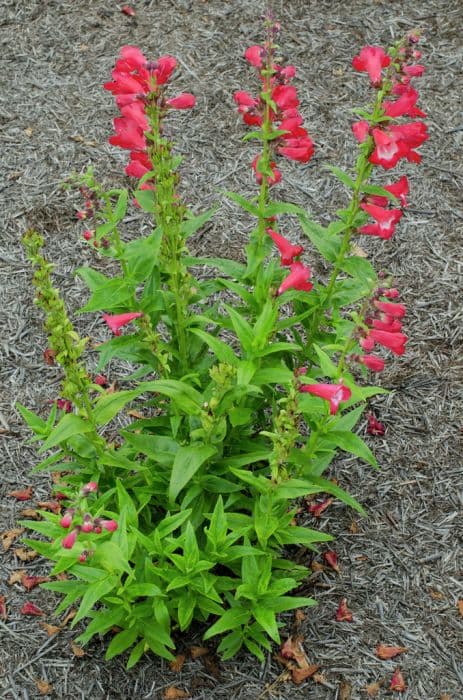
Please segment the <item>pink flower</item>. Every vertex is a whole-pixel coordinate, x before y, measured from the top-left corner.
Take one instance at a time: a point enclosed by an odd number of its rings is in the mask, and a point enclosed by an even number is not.
[[[382,302],[375,299],[374,305],[381,311],[389,316],[393,318],[401,319],[405,316],[406,308],[403,304],[399,303]]]
[[[97,374],[94,378],[94,383],[98,385],[103,387],[107,386],[108,382],[108,380],[106,376],[101,374]]]
[[[360,120],[352,124],[352,131],[356,139],[361,143],[365,141],[369,134],[370,126],[368,122],[364,120]]]
[[[426,125],[422,122],[414,122],[406,124],[391,126],[384,129],[374,128],[372,132],[375,144],[375,148],[369,159],[373,164],[380,165],[387,170],[394,167],[401,158],[405,158],[410,162],[420,163],[421,157],[414,149],[418,148],[428,137]]]
[[[371,326],[376,329],[391,332],[400,332],[402,325],[400,321],[391,317],[386,316],[381,319],[372,319]]]
[[[109,91],[114,95],[121,95],[130,96],[132,100],[135,95],[143,94],[147,94],[148,88],[146,81],[139,78],[126,72],[121,72],[120,70],[114,69],[112,72],[112,76],[113,80],[108,82],[104,83],[103,88]]]
[[[34,603],[30,602],[25,602],[22,607],[20,611],[21,614],[25,615],[36,616],[40,616],[44,615],[44,612],[37,606]]]
[[[298,127],[291,132],[288,136],[282,136],[281,141],[283,145],[278,148],[280,154],[290,159],[305,163],[309,161],[313,154],[314,150],[314,146],[312,141],[308,135],[307,131],[301,127]]]
[[[135,319],[144,315],[140,312],[133,312],[131,313],[126,313],[115,315],[103,314],[103,318],[114,335],[118,336],[121,335],[120,328],[126,325]]]
[[[171,108],[176,109],[189,109],[195,106],[196,100],[195,96],[190,93],[183,93],[172,99],[167,100],[166,104]]]
[[[156,85],[163,85],[168,81],[176,67],[177,61],[174,57],[169,55],[166,55],[161,57],[155,62],[153,66],[149,66],[152,68],[151,73],[156,79]]]
[[[261,46],[257,45],[254,45],[247,48],[244,55],[247,61],[252,65],[258,68],[262,67],[263,63],[263,58],[265,54],[265,50]]]
[[[330,414],[332,415],[336,414],[341,402],[349,400],[351,396],[351,390],[342,384],[325,384],[321,384],[301,385],[299,388],[300,391],[312,394],[328,401],[330,406]]]
[[[373,204],[361,203],[361,208],[368,213],[371,217],[375,219],[376,223],[365,225],[357,231],[362,234],[378,236],[383,239],[389,239],[393,234],[396,225],[402,216],[403,212],[399,209],[387,209]]]
[[[125,170],[126,174],[133,177],[140,178],[148,172],[152,170],[152,165],[150,160],[146,152],[142,151],[131,151],[129,164],[126,166]]]
[[[402,67],[402,71],[409,77],[420,77],[425,73],[425,68],[423,65],[415,64],[416,65],[404,66]],[[417,55],[416,58],[420,58]],[[415,52],[418,53],[420,52]]]
[[[136,124],[143,132],[149,130],[149,123],[145,111],[145,106],[141,101],[136,100],[127,105],[122,106],[120,109],[122,115],[128,119]]]
[[[409,86],[397,86],[401,89],[402,93],[396,101],[385,101],[383,104],[383,108],[386,115],[392,118],[396,118],[401,116],[420,117],[424,117],[427,115],[417,108],[416,107],[416,103],[419,96],[416,90]]]
[[[125,5],[121,7],[121,12],[127,16],[132,17],[136,16],[136,12],[134,8],[128,5]]]
[[[402,176],[398,182],[384,186],[384,189],[388,191],[400,200],[402,208],[407,206],[406,196],[409,192],[408,180],[406,176]],[[368,195],[368,202],[383,207],[387,206],[390,201],[386,196],[376,195]]]
[[[126,45],[121,47],[120,54],[120,58],[118,62],[121,67],[124,62],[128,72],[135,70],[145,67],[147,62],[146,58],[142,52],[138,47],[130,45]]]
[[[381,76],[382,69],[390,65],[391,59],[384,51],[381,47],[373,46],[364,46],[361,50],[358,56],[354,56],[352,63],[354,69],[361,72],[367,72],[373,85],[377,85],[381,82],[382,74]]]
[[[245,91],[236,91],[233,97],[238,106],[238,112],[243,115],[243,120],[247,125],[254,126],[260,126],[262,123],[262,116],[259,111],[260,106],[260,102]]]
[[[60,521],[60,526],[64,528],[69,528],[71,524],[73,519],[74,511],[70,510],[71,511],[66,511]]]
[[[90,230],[86,230],[83,234],[83,238],[87,241],[91,240],[94,234],[94,232]]]
[[[405,352],[405,345],[408,339],[405,335],[399,332],[392,332],[380,330],[374,328],[369,330],[368,339],[372,340],[376,343],[390,349],[395,355],[403,355]]]
[[[281,257],[281,264],[284,266],[291,266],[294,262],[294,258],[300,256],[304,250],[302,246],[298,245],[293,245],[284,237],[270,228],[265,229],[273,240],[279,250]]]
[[[113,520],[99,520],[99,525],[103,528],[109,532],[113,532],[117,530],[118,529],[118,525],[117,521]]]
[[[381,358],[374,355],[363,355],[358,357],[358,361],[369,369],[373,371],[378,372],[383,371],[385,366],[385,361]]]
[[[62,547],[68,549],[72,549],[76,541],[78,534],[79,530],[77,529],[73,529],[62,541]]]
[[[295,262],[290,265],[290,273],[283,281],[278,290],[278,296],[290,289],[305,291],[309,292],[313,286],[309,281],[312,272],[300,262]]]
[[[92,520],[92,518],[90,514],[85,514],[83,519],[83,523],[81,527],[81,531],[85,533],[89,533],[93,531],[94,527]]]
[[[81,494],[85,496],[86,495],[96,492],[98,490],[98,486],[97,482],[93,481],[91,481],[84,485],[81,489]]]

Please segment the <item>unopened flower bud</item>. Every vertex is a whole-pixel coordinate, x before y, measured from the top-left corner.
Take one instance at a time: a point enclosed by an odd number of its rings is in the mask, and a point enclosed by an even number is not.
[[[85,514],[83,519],[84,521],[81,527],[82,532],[87,533],[91,533],[94,529],[94,524],[93,526],[92,518],[90,514]]]
[[[91,493],[95,492],[98,490],[98,486],[97,482],[93,481],[91,481],[82,487],[81,492],[82,495],[87,495]]]
[[[73,510],[69,510],[64,513],[64,514],[60,521],[60,526],[64,528],[69,528],[71,524],[73,519],[74,512]]]
[[[101,374],[97,374],[94,379],[94,383],[98,385],[103,387],[107,386],[108,382],[107,378],[106,376]]]
[[[91,239],[93,236],[93,231],[89,230],[86,230],[83,234],[83,238],[87,241],[91,240]]]
[[[62,541],[62,547],[68,549],[72,549],[76,541],[79,530],[75,529],[69,533]]]
[[[113,532],[117,530],[118,528],[118,524],[115,520],[111,519],[113,520],[101,520],[101,526],[106,530],[109,532]]]

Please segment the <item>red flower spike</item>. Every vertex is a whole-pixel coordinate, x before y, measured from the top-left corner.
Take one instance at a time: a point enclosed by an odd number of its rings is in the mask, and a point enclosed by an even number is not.
[[[124,116],[122,117],[118,117],[113,120],[116,135],[109,138],[109,143],[127,150],[146,150],[147,144],[143,128],[134,120]]]
[[[120,328],[126,325],[135,319],[142,317],[144,315],[140,312],[134,312],[132,313],[126,313],[115,315],[103,314],[103,319],[107,324],[113,334],[117,336],[121,335]]]
[[[79,530],[77,529],[73,529],[62,541],[62,547],[66,549],[72,549],[76,541],[78,534]]]
[[[384,370],[385,365],[385,361],[381,358],[374,355],[363,355],[358,357],[358,361],[372,371],[376,372],[380,372]]]
[[[308,506],[308,510],[310,514],[317,518],[321,517],[322,513],[332,504],[334,500],[332,497],[328,497],[320,503],[313,503]]]
[[[353,622],[353,615],[352,611],[348,608],[347,603],[347,599],[343,598],[340,602],[335,616],[336,621],[341,622],[345,621],[348,622]]]
[[[294,262],[294,258],[300,256],[304,250],[302,246],[292,244],[284,237],[270,228],[267,228],[266,231],[270,236],[276,245],[281,255],[281,266],[291,266]]]
[[[399,667],[394,671],[389,688],[394,691],[400,692],[404,692],[407,687],[403,676]]]
[[[368,422],[366,430],[367,433],[373,436],[384,436],[385,432],[385,426],[380,422],[376,418],[373,413],[368,413],[367,418]]]
[[[300,262],[295,262],[290,265],[290,273],[283,281],[278,290],[278,296],[290,289],[309,292],[313,288],[313,284],[308,281],[310,279],[311,273],[310,269],[305,266]]]
[[[353,68],[360,72],[367,72],[373,85],[377,86],[381,83],[382,75],[382,69],[390,65],[392,59],[384,52],[383,48],[376,46],[364,46],[361,50],[358,56],[354,56],[352,63]]]
[[[299,387],[299,391],[312,394],[329,402],[330,408],[330,414],[333,415],[337,413],[340,403],[349,400],[351,396],[351,390],[342,384],[322,384],[302,385]]]
[[[194,107],[196,102],[195,96],[190,93],[183,93],[172,99],[167,100],[166,105],[173,109],[190,109]]]
[[[35,616],[41,616],[45,614],[42,610],[33,603],[31,602],[25,602],[20,611],[20,613],[24,615]]]
[[[323,557],[327,563],[332,569],[338,573],[339,573],[340,570],[337,561],[337,554],[334,550],[330,550],[328,551],[323,553]]]

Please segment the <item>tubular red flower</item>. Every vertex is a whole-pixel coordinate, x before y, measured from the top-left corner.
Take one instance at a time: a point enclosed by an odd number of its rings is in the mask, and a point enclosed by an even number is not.
[[[60,526],[64,528],[69,528],[72,523],[74,512],[72,511],[66,511],[60,521]]]
[[[385,169],[389,169],[395,166],[401,158],[405,158],[410,162],[420,163],[421,159],[421,155],[414,150],[420,146],[428,137],[426,125],[422,122],[415,122],[407,124],[390,126],[385,129],[375,128],[372,131],[375,147],[369,159],[371,163],[382,166]]]
[[[376,224],[369,224],[359,228],[358,233],[377,236],[384,239],[388,239],[392,237],[396,225],[404,213],[399,209],[387,209],[373,204],[361,203],[360,207],[376,220]]]
[[[111,144],[129,150],[137,150],[144,151],[147,145],[143,130],[135,121],[126,117],[114,118],[114,126],[116,133],[116,135],[109,137],[109,143]]]
[[[188,109],[193,108],[196,102],[195,96],[190,93],[183,93],[175,97],[170,99],[166,101],[167,106],[174,109]]]
[[[375,329],[371,329],[367,337],[376,343],[390,349],[395,355],[403,355],[405,352],[405,345],[408,339],[405,335],[399,332],[392,332]]]
[[[385,317],[382,319],[373,319],[371,323],[372,327],[378,330],[382,330],[390,332],[397,332],[401,330],[402,325],[400,321],[396,319],[389,317]]]
[[[73,529],[67,536],[63,538],[62,543],[62,547],[66,549],[72,549],[76,541],[78,534],[79,530],[77,529]]]
[[[309,292],[313,288],[313,284],[308,281],[311,275],[311,270],[305,266],[300,262],[295,262],[290,265],[290,273],[282,282],[278,290],[278,295],[280,295],[286,291],[292,289]]]
[[[352,124],[351,128],[354,135],[357,141],[361,143],[365,141],[369,134],[370,129],[370,125],[366,120],[361,120]]]
[[[281,264],[284,266],[291,266],[294,262],[294,258],[300,256],[304,250],[302,246],[298,245],[294,245],[288,240],[277,232],[270,228],[265,229],[276,245],[281,255]]]
[[[416,107],[416,103],[419,96],[418,92],[410,86],[397,86],[396,90],[399,89],[402,93],[396,101],[387,101],[383,103],[383,108],[386,115],[392,118],[396,118],[401,116],[420,117],[424,117],[427,115]]]
[[[388,191],[396,197],[398,198],[403,208],[407,207],[407,203],[406,196],[409,192],[408,180],[406,176],[402,176],[396,183],[384,186],[384,189]],[[387,206],[390,201],[386,196],[376,195],[368,195],[368,202],[383,207]]]
[[[117,521],[113,520],[99,520],[99,525],[103,528],[109,532],[113,532],[117,530],[118,529],[118,525]]]
[[[352,392],[349,388],[342,384],[325,384],[320,384],[302,385],[298,388],[302,392],[309,393],[328,401],[330,406],[330,414],[332,415],[336,414],[341,402],[349,400]]]
[[[405,316],[406,312],[406,308],[403,304],[399,303],[383,302],[378,300],[374,300],[374,305],[381,311],[389,316],[393,318],[401,319]]]
[[[373,371],[378,372],[383,371],[385,366],[385,361],[381,358],[374,355],[363,355],[358,357],[358,361],[369,369]]]
[[[260,45],[254,45],[247,48],[244,55],[247,61],[252,65],[260,69],[263,65],[263,58],[265,55],[265,50]]]
[[[373,85],[377,86],[381,82],[382,76],[382,69],[390,65],[392,59],[384,52],[383,48],[376,46],[364,46],[361,50],[358,56],[354,56],[352,63],[353,68],[360,72],[367,72]]]
[[[90,481],[81,488],[81,494],[84,495],[88,495],[88,494],[96,492],[98,489],[98,483],[94,481]]]
[[[135,319],[144,315],[140,312],[134,312],[130,313],[126,313],[115,315],[103,314],[103,318],[114,335],[121,335],[120,328],[126,325]]]
[[[299,104],[299,100],[297,96],[297,92],[295,86],[285,85],[279,85],[272,90],[271,97],[278,107],[282,110],[297,108]]]
[[[168,81],[175,69],[177,64],[175,57],[169,55],[165,55],[160,57],[156,62],[153,69],[149,72],[155,77],[157,85],[163,85]]]

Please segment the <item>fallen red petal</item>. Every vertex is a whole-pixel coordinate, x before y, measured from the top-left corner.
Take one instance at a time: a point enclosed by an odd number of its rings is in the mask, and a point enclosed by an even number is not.
[[[32,496],[32,486],[28,486],[26,489],[20,490],[16,490],[8,493],[8,495],[20,501],[24,501],[29,500]]]
[[[24,575],[21,579],[21,583],[27,590],[31,590],[41,583],[48,582],[49,578],[45,576],[32,576]]]
[[[394,657],[407,651],[407,647],[396,646],[390,645],[378,644],[376,647],[375,652],[378,658],[385,660],[394,658]]]
[[[400,692],[404,692],[406,689],[406,684],[400,668],[397,668],[394,673],[391,680],[390,686],[390,690],[394,690]]]
[[[336,614],[335,619],[340,622],[344,621],[353,622],[353,615],[352,611],[348,608],[347,603],[347,599],[343,598],[340,602]]]
[[[37,616],[41,616],[45,614],[41,609],[34,604],[30,602],[25,602],[20,611],[20,613],[24,615]]]
[[[339,573],[339,567],[337,563],[337,554],[334,550],[329,550],[323,554],[323,556],[325,560],[332,569],[338,573]]]
[[[134,17],[136,14],[136,12],[134,8],[128,5],[124,5],[121,9],[121,12],[127,16]]]

